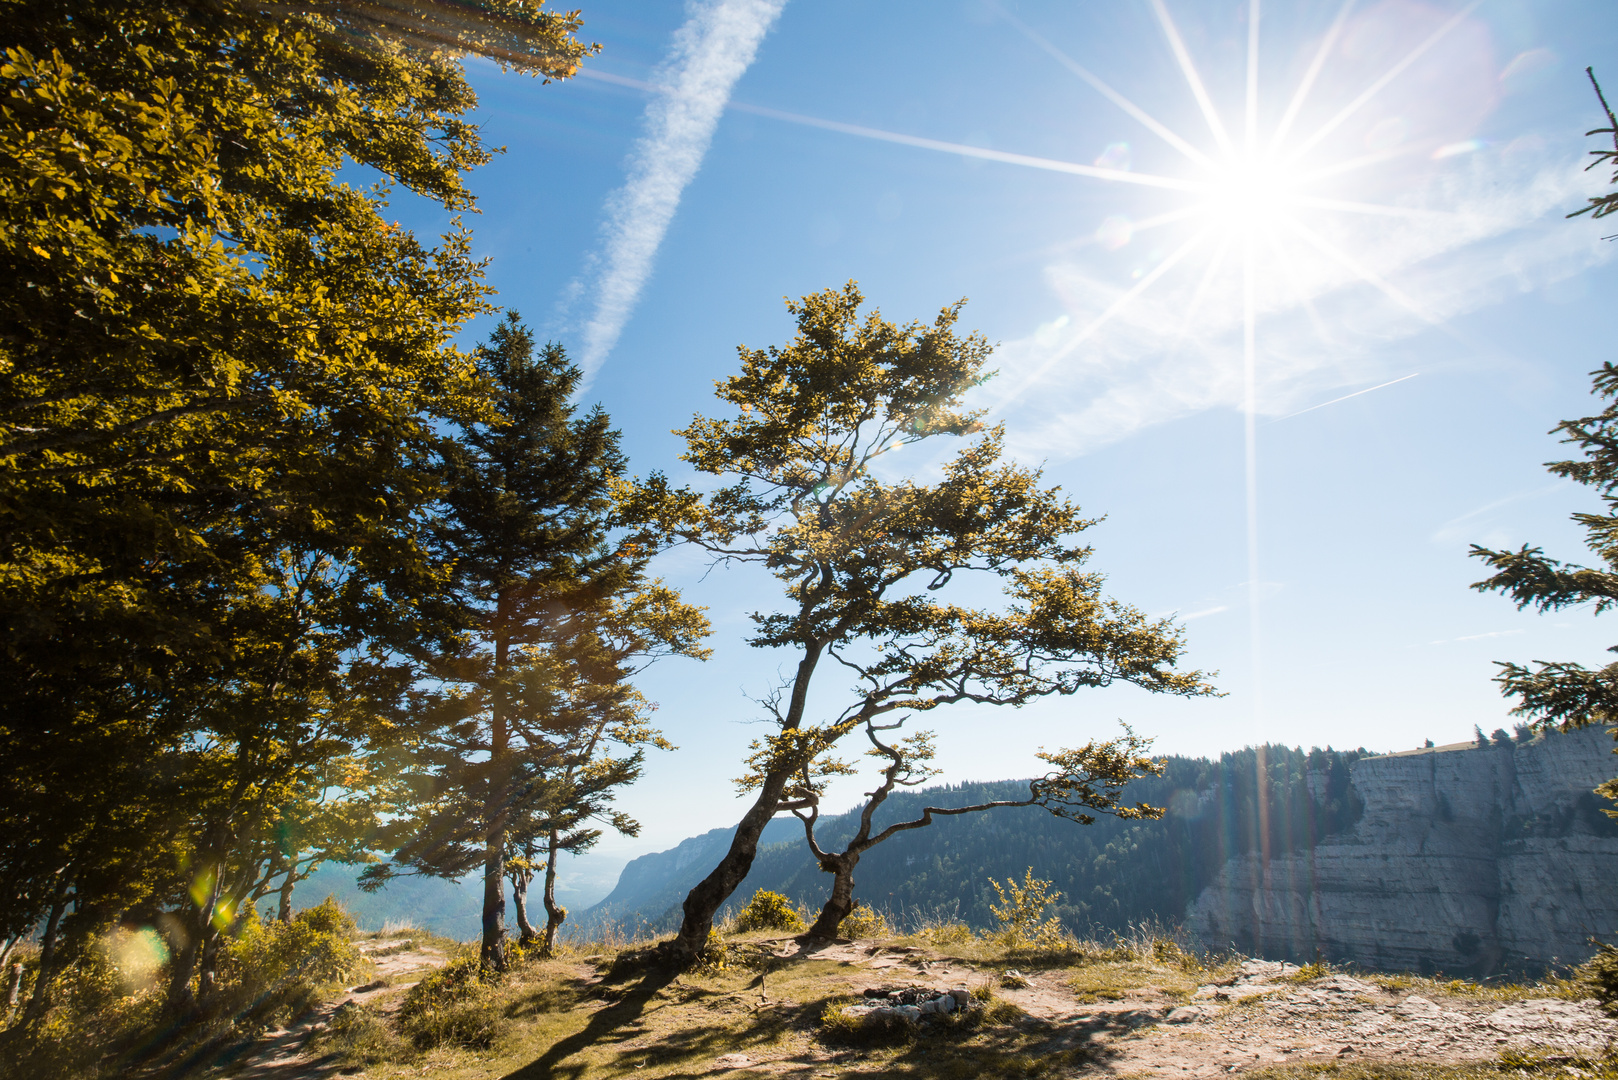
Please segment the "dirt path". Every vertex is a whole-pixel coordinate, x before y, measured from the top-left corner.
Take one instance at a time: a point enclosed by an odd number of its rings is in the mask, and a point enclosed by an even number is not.
[[[347,992],[304,1013],[289,1026],[264,1032],[260,1047],[230,1075],[248,1080],[321,1080],[336,1073],[340,1067],[305,1053],[305,1046],[312,1035],[324,1028],[338,1008],[349,1002],[368,1004],[411,987],[425,971],[440,966],[446,955],[438,950],[420,946],[410,939],[377,938],[359,941],[357,949],[375,965],[375,977],[368,983],[351,988]]]
[[[997,993],[1027,1013],[1027,1023],[1046,1030],[1048,1051],[1089,1047],[1100,1075],[1224,1076],[1248,1068],[1279,1063],[1340,1061],[1449,1062],[1494,1058],[1507,1048],[1529,1053],[1594,1056],[1618,1046],[1618,1021],[1603,1014],[1594,1003],[1549,998],[1504,1002],[1443,996],[1442,1004],[1416,993],[1386,990],[1372,982],[1338,973],[1301,983],[1293,964],[1247,960],[1230,978],[1198,987],[1187,1003],[1150,988],[1121,994],[1119,1000],[1083,1004],[1062,971],[1027,974],[1025,987],[1005,986],[1000,971],[929,955],[925,950],[853,943],[813,951],[815,959],[839,961],[872,974],[870,985],[976,986],[990,980]],[[766,1062],[731,1053],[712,1063],[715,1076],[741,1069],[781,1074],[827,1075],[827,1060]],[[774,952],[784,958],[806,955],[790,943]]]

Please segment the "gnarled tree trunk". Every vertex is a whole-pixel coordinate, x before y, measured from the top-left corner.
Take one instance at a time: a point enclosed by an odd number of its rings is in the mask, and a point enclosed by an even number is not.
[[[556,869],[559,850],[559,831],[553,828],[549,833],[546,869],[543,890],[543,901],[547,914],[547,922],[542,949],[542,955],[547,957],[553,955],[555,941],[559,928],[566,919],[567,911],[556,902],[555,893]]]
[[[693,962],[706,946],[714,918],[719,909],[746,877],[756,856],[759,839],[768,823],[782,808],[783,794],[797,769],[789,766],[766,771],[756,800],[738,825],[727,853],[716,868],[689,892],[682,906],[684,917],[676,937],[665,946],[671,960],[682,966]],[[795,731],[801,725],[809,685],[825,645],[816,643],[808,646],[798,666],[788,710],[781,724],[783,732]]]
[[[811,941],[830,941],[836,939],[839,926],[854,908],[853,892],[855,883],[853,873],[862,852],[851,851],[838,855],[829,855],[820,860],[821,869],[834,874],[833,886],[829,897],[816,920],[805,935]]]
[[[291,902],[294,889],[296,884],[297,864],[295,859],[288,868],[287,873],[279,892],[278,915],[278,921],[282,923],[289,923],[292,917]]]
[[[715,914],[746,877],[756,855],[759,840],[765,827],[777,811],[790,774],[783,773],[779,776],[767,774],[756,802],[739,824],[727,853],[715,869],[689,893],[683,904],[684,917],[678,934],[667,946],[675,963],[686,964],[695,959],[706,946]]]
[[[527,910],[528,889],[532,878],[532,871],[525,866],[520,869],[515,869],[511,876],[512,880],[513,902],[515,917],[519,930],[519,944],[526,946],[537,939],[537,935],[528,917]]]
[[[69,884],[68,875],[64,873],[58,884],[41,942],[39,962],[31,997],[24,1014],[24,1021],[33,1021],[42,1016],[49,1005],[48,988],[55,974],[55,962],[61,919],[66,909]]]

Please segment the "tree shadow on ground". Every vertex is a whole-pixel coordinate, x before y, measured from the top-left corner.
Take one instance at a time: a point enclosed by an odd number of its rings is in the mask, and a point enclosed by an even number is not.
[[[649,1003],[680,975],[678,968],[660,962],[656,956],[643,958],[643,966],[620,963],[598,983],[597,993],[610,1003],[596,1011],[583,1029],[556,1042],[540,1057],[507,1075],[504,1080],[538,1080],[581,1075],[588,1066],[581,1062],[566,1068],[561,1063],[592,1046],[624,1042],[638,1034],[629,1027],[645,1013]]]

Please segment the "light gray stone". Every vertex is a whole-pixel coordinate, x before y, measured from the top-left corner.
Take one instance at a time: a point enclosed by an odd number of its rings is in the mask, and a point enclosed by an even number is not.
[[[1502,970],[1536,970],[1589,955],[1588,937],[1618,934],[1618,836],[1606,835],[1591,789],[1618,771],[1611,738],[1598,726],[1507,748],[1456,747],[1362,759],[1351,767],[1352,789],[1364,803],[1364,814],[1350,832],[1324,838],[1312,851],[1284,854],[1265,862],[1254,854],[1227,861],[1218,878],[1192,903],[1187,920],[1201,941],[1215,947],[1231,944],[1264,956],[1349,961],[1370,969],[1439,971],[1480,976]]]

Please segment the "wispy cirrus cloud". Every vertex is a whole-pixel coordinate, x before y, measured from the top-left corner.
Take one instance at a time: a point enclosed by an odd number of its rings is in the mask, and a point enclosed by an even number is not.
[[[662,91],[651,99],[644,114],[643,131],[629,158],[627,182],[607,199],[602,246],[591,259],[575,290],[592,298],[592,312],[584,326],[580,365],[588,377],[598,369],[616,344],[650,274],[656,254],[685,189],[698,172],[735,83],[753,62],[757,49],[787,0],[694,0],[688,6],[688,18],[675,34],[672,47],[651,80]]]
[[[1312,225],[1329,250],[1351,254],[1351,264],[1309,244],[1258,242],[1263,271],[1257,283],[1256,410],[1261,417],[1282,419],[1369,388],[1388,394],[1411,373],[1411,359],[1394,345],[1436,329],[1451,336],[1448,362],[1426,349],[1422,368],[1470,362],[1490,352],[1488,343],[1464,340],[1449,324],[1460,316],[1581,273],[1618,255],[1597,230],[1564,220],[1605,178],[1581,172],[1578,147],[1569,144],[1555,165],[1544,165],[1545,154],[1480,153],[1423,178],[1400,201],[1414,210],[1431,206],[1442,211],[1396,219],[1362,218]],[[1005,343],[994,358],[1001,375],[981,391],[980,403],[1003,415],[1016,414],[1015,452],[1030,459],[1064,459],[1124,439],[1144,429],[1210,409],[1240,410],[1244,405],[1242,279],[1229,246],[1208,235],[1148,290],[1111,280],[1083,258],[1049,263],[1045,277],[1064,312],[1026,336]],[[1188,231],[1164,249],[1193,240]]]

